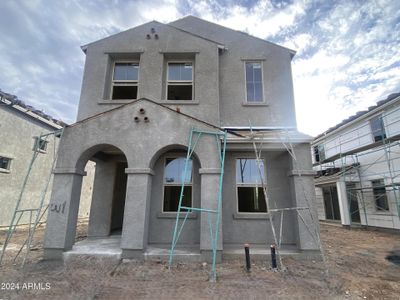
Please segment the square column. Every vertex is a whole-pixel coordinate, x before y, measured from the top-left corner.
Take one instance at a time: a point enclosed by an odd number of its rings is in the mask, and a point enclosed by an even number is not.
[[[121,242],[122,254],[122,258],[140,259],[141,261],[144,257],[144,252],[147,246],[148,236],[148,227],[150,207],[151,185],[154,172],[149,168],[126,168],[125,171],[128,175],[123,225]]]
[[[82,183],[82,177],[87,173],[71,168],[59,168],[54,171],[54,178],[51,199],[48,210],[48,214],[44,242],[44,259],[62,259],[63,252],[71,249],[75,241],[76,227],[78,215]]]
[[[340,181],[336,182],[336,184],[337,189],[339,206],[340,210],[341,220],[342,225],[346,226],[350,226],[351,224],[350,214],[348,198],[347,196],[346,183],[345,181]]]
[[[290,181],[293,207],[302,208],[300,207],[310,208],[299,210],[296,214],[296,220],[298,233],[297,240],[297,245],[300,250],[320,250],[320,246],[318,242],[319,232],[319,223],[317,215],[314,179],[315,172],[312,170],[311,153],[310,144],[304,144],[294,144],[294,154],[296,158],[289,156],[291,160],[292,169],[288,174]]]
[[[116,166],[116,162],[104,162],[100,161],[96,163],[96,168],[94,180],[92,201],[90,210],[90,214],[88,228],[88,237],[104,237],[110,235],[111,220],[114,186],[115,182]]]
[[[201,176],[201,208],[205,209],[218,210],[218,203],[219,185],[221,170],[217,168],[200,168],[199,172]],[[202,260],[211,263],[213,255],[212,250],[212,246],[210,233],[209,218],[213,227],[212,230],[213,235],[215,235],[215,229],[217,218],[217,214],[213,213],[201,212],[200,242],[200,251]],[[219,262],[222,260],[223,241],[222,230],[222,202],[221,204],[220,219],[218,227],[217,257],[216,261]]]

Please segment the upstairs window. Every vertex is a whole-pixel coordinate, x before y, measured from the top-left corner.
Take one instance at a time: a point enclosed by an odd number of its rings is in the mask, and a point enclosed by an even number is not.
[[[167,79],[167,100],[193,100],[193,62],[168,62]]]
[[[42,138],[36,137],[35,139],[34,146],[34,150],[40,152],[45,153],[47,151],[48,141]]]
[[[376,209],[379,211],[389,211],[388,198],[387,200],[386,190],[384,182],[384,180],[380,179],[378,180],[373,180],[372,183],[373,193],[375,201]]]
[[[380,141],[386,138],[386,135],[383,120],[381,116],[379,116],[372,118],[370,121],[371,130],[373,138],[375,142]]]
[[[111,99],[116,100],[128,100],[137,99],[138,89],[138,82],[139,64],[135,62],[116,62],[114,65],[112,84]]]
[[[2,156],[0,156],[0,171],[2,171],[9,172],[10,170],[11,162],[11,158],[6,157]]]
[[[192,167],[193,165],[192,160],[189,160],[186,175],[183,180],[186,157],[176,157],[174,158],[167,158],[165,162],[164,177],[164,188],[163,211],[166,212],[176,212],[178,209],[179,202],[182,183],[185,179],[184,193],[183,192],[182,206],[191,207],[192,205]]]
[[[245,62],[246,82],[246,99],[248,103],[255,103],[264,101],[263,94],[263,89],[262,62]]]
[[[238,208],[238,213],[263,213],[267,212],[267,210],[263,188],[262,183],[265,183],[264,163],[262,160],[260,163],[260,171],[256,159],[240,158],[236,160],[236,182],[237,186]]]
[[[314,151],[314,154],[315,162],[323,162],[321,161],[325,160],[325,156],[324,145],[321,144],[313,147]]]

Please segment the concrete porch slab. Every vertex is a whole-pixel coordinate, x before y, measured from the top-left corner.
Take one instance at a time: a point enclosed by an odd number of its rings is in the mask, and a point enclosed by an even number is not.
[[[107,257],[120,260],[122,251],[120,247],[121,235],[112,235],[104,238],[89,238],[78,242],[74,244],[72,250],[63,253],[64,262],[72,258],[77,256],[84,255],[98,257]]]
[[[245,254],[244,249],[244,244],[224,244],[223,256],[223,260],[239,259],[243,259]],[[263,260],[271,258],[270,246],[263,244],[250,244],[250,255],[252,260]],[[302,251],[299,251],[295,245],[283,245],[279,252],[283,256],[289,256],[300,255]]]
[[[65,262],[78,256],[89,256],[107,258],[121,260],[122,249],[120,247],[121,235],[112,235],[104,238],[91,238],[77,242],[71,250],[63,253],[63,258]],[[199,245],[178,245],[175,250],[174,255],[174,262],[202,262],[203,260]],[[143,259],[149,261],[157,261],[168,262],[170,249],[170,244],[149,244],[143,255]],[[320,255],[319,251],[299,251],[295,245],[284,245],[279,252],[283,256],[288,256],[301,257],[307,259],[318,259]],[[241,244],[225,244],[222,254],[222,260],[243,259],[244,255],[244,246]],[[270,259],[270,247],[264,244],[252,244],[250,247],[251,260],[261,260]]]
[[[174,255],[174,262],[200,262],[201,260],[200,245],[179,245],[175,248]],[[168,262],[169,258],[171,244],[149,244],[144,255],[145,255],[145,260],[154,261],[159,261]]]

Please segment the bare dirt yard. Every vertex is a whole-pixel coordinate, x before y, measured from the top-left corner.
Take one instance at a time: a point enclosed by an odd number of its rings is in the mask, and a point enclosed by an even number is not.
[[[20,231],[12,241],[3,266],[0,269],[0,299],[222,299],[400,299],[400,234],[357,229],[348,230],[337,226],[321,224],[321,236],[326,257],[328,273],[326,274],[324,264],[319,261],[284,258],[284,263],[289,269],[285,272],[272,271],[269,267],[269,261],[258,261],[253,263],[251,273],[246,273],[243,260],[224,262],[218,266],[218,281],[214,283],[208,282],[208,266],[198,263],[175,265],[170,271],[165,263],[157,262],[119,262],[90,257],[80,257],[65,265],[57,261],[42,261],[42,242],[35,243],[27,264],[24,269],[19,269],[12,265],[12,258],[18,249],[17,244],[24,241],[26,232]],[[39,228],[35,240],[40,242],[43,237],[43,228]],[[78,236],[84,237],[85,226],[79,226]],[[5,232],[0,236],[3,242]]]

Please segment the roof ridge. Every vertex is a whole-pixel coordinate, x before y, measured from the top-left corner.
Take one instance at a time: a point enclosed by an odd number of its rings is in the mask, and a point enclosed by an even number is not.
[[[76,122],[70,125],[67,125],[67,127],[73,127],[80,124],[96,118],[109,113],[137,103],[140,101],[146,101],[162,107],[167,109],[173,112],[184,116],[209,126],[222,131],[225,131],[225,129],[192,116],[173,109],[165,105],[150,99],[143,97],[138,99],[137,99],[127,103],[111,109],[86,118]]]
[[[396,99],[400,99],[400,92],[396,93],[393,93],[387,96],[387,98],[382,100],[378,100],[375,105],[373,105],[364,110],[359,111],[355,113],[344,119],[335,125],[329,128],[325,131],[321,133],[314,138],[314,141],[328,134],[329,134],[347,124],[361,117],[366,114],[371,112],[379,108],[385,104],[389,103],[396,100]]]
[[[290,52],[294,55],[296,54],[296,51],[287,47],[274,43],[265,39],[260,38],[242,31],[233,29],[226,26],[215,23],[201,18],[193,15],[188,15],[182,18],[181,18],[167,24],[174,26],[170,23],[174,23],[180,20],[186,19],[193,18],[212,25],[222,27],[223,29],[232,31],[241,34],[245,35],[264,42],[271,45],[284,49]]]
[[[49,123],[53,123],[55,125],[49,124],[47,124],[54,127],[58,126],[65,127],[67,124],[61,120],[56,119],[31,105],[25,104],[25,102],[20,99],[15,95],[9,93],[3,92],[0,88],[0,103],[1,103],[14,108],[19,107],[22,109],[17,109],[27,115],[31,115],[27,113],[29,112],[47,121],[45,122],[41,121],[43,120],[37,119],[40,121],[44,123],[49,122]],[[5,102],[6,99],[8,103]]]

